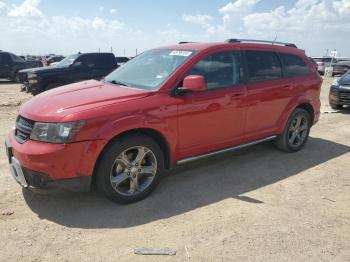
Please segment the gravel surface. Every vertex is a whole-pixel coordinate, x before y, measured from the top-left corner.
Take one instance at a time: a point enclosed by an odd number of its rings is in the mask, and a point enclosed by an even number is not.
[[[294,154],[287,154],[277,150],[269,143],[259,145],[237,152],[223,155],[178,168],[165,178],[153,194],[143,201],[127,206],[114,204],[95,192],[82,194],[65,192],[56,189],[44,190],[23,190],[10,176],[2,142],[0,160],[0,261],[221,261],[350,261],[350,110],[336,112],[330,109],[327,101],[328,91],[332,78],[324,81],[322,92],[322,113],[320,121],[311,131],[309,140],[304,150]],[[19,91],[19,85],[0,81],[0,137],[2,141],[14,123],[18,106],[31,96]],[[136,248],[172,249],[176,251],[176,256],[145,256],[133,254]]]

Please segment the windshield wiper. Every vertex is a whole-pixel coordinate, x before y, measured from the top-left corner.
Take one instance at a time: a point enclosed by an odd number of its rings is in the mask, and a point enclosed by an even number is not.
[[[114,80],[110,81],[105,81],[113,84],[124,86],[127,86],[128,88],[128,85],[122,82],[116,81],[117,80]]]

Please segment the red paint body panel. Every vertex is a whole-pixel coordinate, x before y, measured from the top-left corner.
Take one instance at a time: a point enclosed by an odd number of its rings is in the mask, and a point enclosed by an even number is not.
[[[18,114],[33,121],[48,122],[65,122],[85,120],[85,125],[70,144],[52,144],[28,140],[22,144],[17,143],[12,131],[9,136],[15,156],[25,168],[48,174],[54,180],[92,175],[96,161],[106,144],[121,133],[136,129],[151,129],[162,135],[168,144],[172,163],[184,158],[209,152],[265,137],[282,133],[289,116],[298,105],[306,103],[312,105],[314,112],[314,123],[318,121],[320,109],[319,99],[321,80],[314,68],[306,58],[304,60],[312,70],[310,74],[302,77],[286,78],[252,84],[243,83],[233,88],[222,88],[196,92],[183,96],[175,96],[170,93],[184,77],[187,71],[208,54],[229,50],[236,51],[249,49],[291,53],[306,57],[301,49],[271,45],[234,43],[218,43],[214,44],[186,44],[162,47],[177,50],[196,50],[196,54],[184,64],[156,91],[150,91],[118,86],[93,80],[69,85],[42,93],[21,106]]]
[[[28,140],[25,144],[19,144],[14,137],[12,132],[9,136],[9,140],[13,148],[13,154],[20,162],[22,166],[28,169],[47,174],[49,175],[51,179],[56,180],[66,179],[84,176],[92,176],[92,172],[98,156],[103,148],[108,142],[104,140],[89,141],[65,144],[52,144]]]

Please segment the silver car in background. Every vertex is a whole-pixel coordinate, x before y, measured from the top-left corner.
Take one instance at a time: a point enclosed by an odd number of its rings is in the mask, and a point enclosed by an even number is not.
[[[338,61],[334,58],[330,57],[312,57],[313,59],[317,64],[317,69],[318,71],[322,76],[325,72],[325,68],[331,66],[331,62],[333,64],[337,62]],[[333,58],[333,62],[332,60]]]

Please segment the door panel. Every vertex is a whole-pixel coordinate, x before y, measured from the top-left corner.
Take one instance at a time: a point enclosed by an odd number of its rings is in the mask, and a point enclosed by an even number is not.
[[[0,53],[0,77],[8,77],[10,75],[12,66],[12,62],[8,53]]]
[[[289,79],[284,78],[282,69],[282,65],[280,60],[276,53],[270,51],[248,50],[245,54],[247,65],[248,76],[247,95],[247,110],[246,133],[246,139],[249,141],[276,134],[274,133],[277,128],[278,121],[284,111],[286,106],[289,102],[293,95],[293,84],[291,84]]]
[[[288,84],[288,81],[282,79],[280,80],[269,81],[252,84],[248,84],[247,89],[247,110],[246,133],[247,140],[254,140],[266,136],[272,135],[277,126],[278,121],[292,97],[292,93],[293,85]]]
[[[178,106],[178,120],[179,148],[180,154],[184,157],[205,153],[236,144],[241,143],[244,137],[244,128],[246,108],[244,107],[245,85],[239,84],[240,80],[240,72],[239,53],[233,51],[217,53],[209,56],[203,59],[190,70],[186,75],[204,75],[207,85],[207,90],[188,94],[180,97],[181,101]]]

